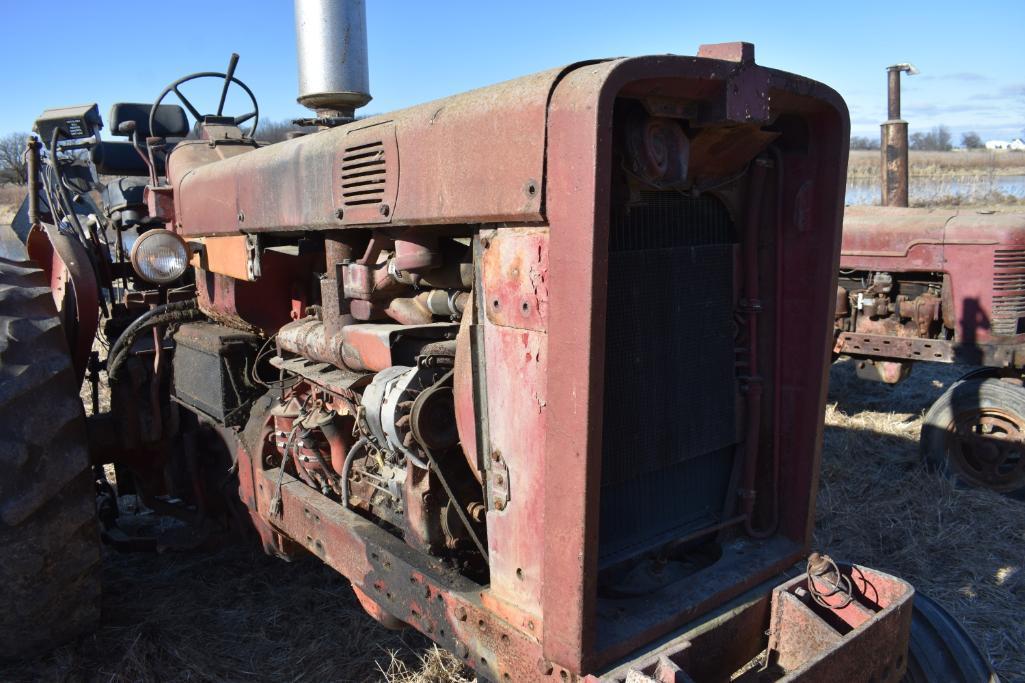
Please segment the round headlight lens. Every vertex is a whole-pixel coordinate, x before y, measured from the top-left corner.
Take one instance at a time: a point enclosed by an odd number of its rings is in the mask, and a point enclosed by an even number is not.
[[[136,240],[132,247],[130,258],[133,268],[143,279],[155,284],[169,284],[183,275],[189,264],[190,250],[184,241],[175,233],[162,229],[156,229],[145,233]]]

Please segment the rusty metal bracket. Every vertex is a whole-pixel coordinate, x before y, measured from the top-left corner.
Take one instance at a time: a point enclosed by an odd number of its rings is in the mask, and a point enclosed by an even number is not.
[[[247,254],[246,263],[247,273],[249,281],[254,281],[261,276],[261,266],[259,242],[259,235],[248,234],[246,236],[246,250]]]
[[[508,466],[500,451],[493,451],[490,455],[489,475],[487,479],[488,485],[488,500],[492,509],[499,511],[503,511],[509,502],[510,492]]]
[[[473,398],[475,414],[479,417],[476,421],[476,432],[478,463],[478,469],[484,472],[488,490],[486,501],[489,508],[494,504],[490,494],[492,483],[492,451],[490,438],[486,375],[485,326],[486,316],[482,314],[485,309],[483,298],[483,275],[484,251],[490,243],[494,230],[486,230],[474,237],[472,245],[474,269],[472,307],[470,313],[470,343],[473,384]],[[507,495],[502,505],[503,509],[508,499]]]
[[[845,332],[840,334],[834,348],[834,352],[856,356],[860,355],[951,363],[955,361],[955,350],[953,342],[944,340],[909,338],[881,335],[874,335]]]

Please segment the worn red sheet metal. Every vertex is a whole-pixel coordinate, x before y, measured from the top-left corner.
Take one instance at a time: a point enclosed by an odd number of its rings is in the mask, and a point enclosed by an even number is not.
[[[258,282],[251,282],[200,269],[196,270],[197,294],[201,310],[214,320],[235,328],[248,330],[259,329],[270,335],[303,312],[311,299],[308,275],[316,258],[312,255],[294,255],[266,249],[261,255],[261,276]]]
[[[769,644],[774,663],[784,669],[789,676],[782,680],[822,681],[855,680],[900,681],[907,663],[904,650],[893,647],[894,643],[907,643],[910,634],[914,589],[904,581],[876,570],[855,565],[841,569],[851,581],[854,599],[844,606],[836,595],[825,599],[835,606],[831,609],[817,605],[810,595],[807,576],[800,576],[774,589]]]
[[[745,121],[784,112],[801,119],[815,145],[814,155],[791,149],[782,154],[786,168],[782,263],[784,299],[782,345],[787,349],[780,372],[784,409],[780,425],[782,451],[789,457],[779,496],[788,503],[781,512],[781,529],[798,551],[808,541],[812,523],[809,503],[817,483],[821,420],[834,298],[835,272],[838,259],[848,121],[845,104],[834,91],[806,79],[754,66],[682,57],[650,57],[589,65],[568,74],[556,88],[549,113],[546,209],[551,226],[551,251],[560,255],[550,264],[547,422],[545,482],[558,482],[558,492],[545,496],[543,612],[545,656],[579,670],[591,670],[619,652],[613,648],[596,651],[597,502],[599,494],[609,198],[612,101],[618,95],[712,100],[724,112],[743,112]],[[774,568],[770,564],[733,586],[738,590],[761,579]],[[647,630],[636,639],[651,638],[672,625],[671,620]],[[824,283],[822,291],[807,287],[809,281]]]
[[[568,67],[555,69],[280,143],[230,159],[198,167],[176,162],[177,149],[170,155],[169,182],[175,187],[177,219],[184,235],[206,235],[236,232],[330,229],[356,224],[439,224],[542,220],[546,109],[551,90]],[[383,164],[387,198],[380,203],[348,207],[343,200],[341,170],[346,158],[378,141],[383,142]]]
[[[498,326],[540,331],[547,331],[548,307],[548,284],[549,238],[547,229],[537,228],[513,228],[502,230],[484,238],[486,246],[483,260],[486,316],[488,320]]]
[[[955,342],[972,344],[990,341],[995,337],[992,327],[994,315],[994,288],[1000,288],[998,295],[1004,297],[1025,297],[1025,213],[984,213],[968,210],[941,210],[886,207],[848,207],[845,213],[841,268],[848,270],[872,270],[898,272],[933,272],[950,274],[951,291],[946,298],[954,302]],[[1025,335],[1004,335],[1003,341],[1025,343]]]
[[[957,215],[956,211],[933,209],[913,209],[894,207],[848,207],[845,211],[841,267],[846,269],[855,267],[876,270],[902,270],[941,271],[943,264],[943,248],[946,226]]]
[[[484,457],[500,458],[508,470],[508,503],[488,505],[488,536],[492,599],[505,611],[542,628],[541,590],[544,549],[536,535],[545,525],[543,514],[546,496],[540,493],[555,482],[545,480],[544,464],[546,437],[549,431],[546,399],[549,370],[547,323],[548,229],[501,229],[481,236],[483,263],[483,301],[487,311],[484,324],[484,355],[487,360],[487,417],[490,446]]]

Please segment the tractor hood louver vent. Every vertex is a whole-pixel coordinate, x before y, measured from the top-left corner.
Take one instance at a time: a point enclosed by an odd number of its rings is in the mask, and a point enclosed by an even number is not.
[[[993,296],[991,328],[994,336],[1010,336],[1023,332],[1020,328],[1021,319],[1025,316],[1025,249],[997,249],[994,255]]]
[[[399,156],[395,135],[394,125],[390,121],[368,125],[364,128],[347,131],[335,157],[334,172],[334,194],[336,216],[346,225],[362,225],[390,223],[395,217],[399,178]]]
[[[384,146],[381,140],[346,148],[344,152],[341,169],[341,186],[343,206],[348,207],[382,203],[385,194],[387,179],[387,169]]]

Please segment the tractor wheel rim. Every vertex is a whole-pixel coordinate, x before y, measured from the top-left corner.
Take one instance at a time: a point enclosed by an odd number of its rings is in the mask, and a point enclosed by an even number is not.
[[[1025,421],[1017,414],[996,408],[980,408],[958,414],[947,430],[947,446],[948,460],[957,474],[970,484],[1004,493],[1015,491],[1025,487]]]

